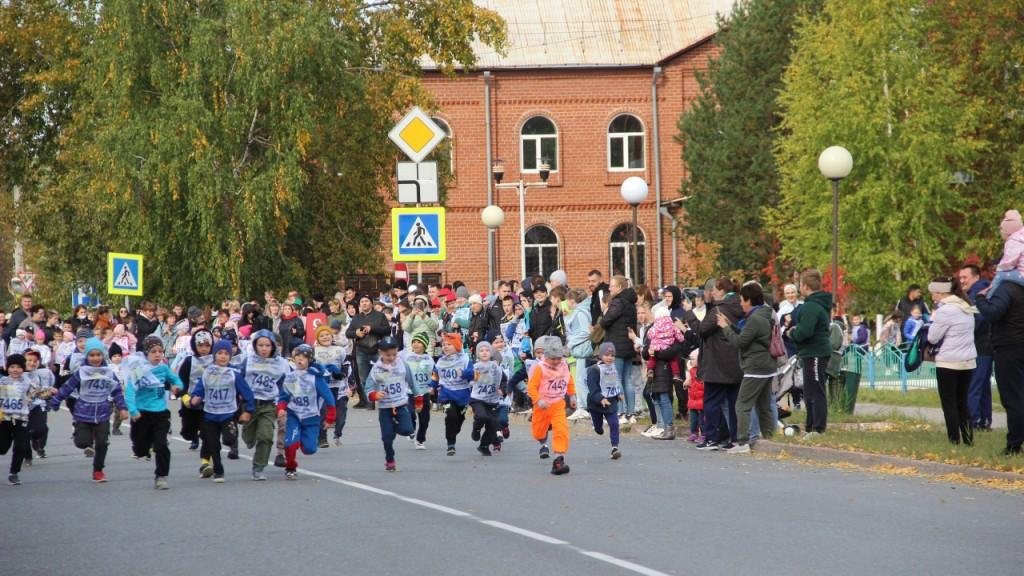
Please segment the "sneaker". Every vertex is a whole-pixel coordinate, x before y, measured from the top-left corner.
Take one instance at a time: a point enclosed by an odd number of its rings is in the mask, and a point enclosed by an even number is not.
[[[418,450],[426,450],[426,447],[424,443],[420,442],[416,442],[415,445],[415,449]]]
[[[510,427],[506,426],[501,430],[501,434],[504,439],[508,439],[510,436]]]
[[[286,464],[285,458],[283,454],[279,454],[275,457],[274,464],[275,467],[284,468]]]
[[[92,475],[92,480],[96,483],[104,483],[108,481],[103,471],[94,471]]]
[[[628,423],[628,418],[625,414],[621,414],[620,416],[619,414],[619,422],[620,426]]]
[[[697,441],[698,435],[694,433],[695,434],[691,434],[687,437],[687,441],[693,443]]]
[[[330,443],[325,439],[324,439],[319,442],[318,447],[318,448],[323,449],[329,448],[330,447]]]
[[[641,435],[650,438],[658,438],[664,433],[664,429],[660,426],[654,425]]]
[[[705,443],[706,439],[703,435],[699,434],[698,433],[695,443],[698,444]]]
[[[123,435],[123,434],[119,427],[115,427],[111,432],[111,435],[115,436],[119,436]]]
[[[39,449],[37,452],[37,456],[41,459],[46,459],[47,455],[45,449]]]
[[[649,426],[643,431],[641,433],[642,436],[648,436],[651,432],[651,431],[657,426],[653,424]]]
[[[492,445],[491,450],[494,452],[500,452],[501,450],[501,443],[496,443]]]
[[[554,459],[552,466],[551,474],[556,475],[561,475],[568,474],[570,471],[569,465],[565,464],[563,456],[559,456]]]
[[[252,481],[266,481],[267,477],[263,471],[264,470],[262,466],[258,467],[253,467],[252,472]]]
[[[635,415],[630,415],[627,420],[627,424],[633,425],[632,424],[637,424],[637,420]]]
[[[385,471],[388,472],[395,472],[398,470],[397,469],[395,461],[387,461],[385,467]]]
[[[213,480],[211,480],[215,483],[224,483],[225,479],[223,474],[218,474],[213,476]]]
[[[142,457],[138,455],[133,453],[131,457],[132,457],[133,460],[140,460]]]
[[[542,445],[539,450],[539,459],[546,459],[550,457],[550,451],[548,445]]]
[[[338,437],[334,439],[334,443],[335,447],[340,447],[342,446],[342,442],[341,437]]]
[[[95,456],[95,452],[94,448],[90,446],[84,449],[84,456],[88,458],[91,458]]]
[[[724,451],[728,451],[734,448],[737,445],[730,441],[723,444],[720,444],[719,449]]]
[[[145,456],[145,458],[146,462],[150,462],[152,458],[152,454],[150,453]]]
[[[286,480],[292,481],[297,480],[297,471],[293,470],[286,470],[285,476]]]
[[[200,470],[200,478],[209,478],[214,475],[214,471],[212,466],[209,463],[201,465]]]
[[[803,441],[813,440],[814,439],[821,436],[821,434],[817,432],[813,431],[809,431],[802,435],[800,439]]]
[[[618,447],[613,447],[611,451],[610,459],[615,460],[621,459],[622,454]]]
[[[706,451],[717,451],[721,449],[720,445],[716,442],[705,440],[704,442],[697,445],[696,448],[697,450]]]
[[[573,421],[583,420],[589,418],[589,413],[582,409],[578,408],[568,418],[568,420]]]
[[[593,429],[595,433],[599,435],[603,435],[604,431],[603,426],[599,423],[595,425],[594,425]]]
[[[168,481],[166,477],[155,477],[154,488],[157,490],[165,490],[169,489]]]
[[[454,446],[449,445],[447,449],[447,456],[453,456],[457,453],[456,452],[455,446]]]
[[[8,477],[8,483],[11,485],[19,485],[21,484],[20,479],[18,474],[10,474]]]
[[[663,429],[662,433],[654,437],[655,439],[664,440],[674,440],[676,437],[675,432],[673,427],[670,426]]]
[[[229,452],[227,458],[231,460],[238,460],[239,458],[238,446],[236,445],[230,447]]]
[[[193,451],[198,450],[199,446],[199,440],[197,439],[192,441],[188,449]]]
[[[479,429],[475,428],[472,431],[471,435],[471,439],[475,442],[479,441],[481,437],[481,432]]]
[[[731,447],[725,450],[729,454],[747,454],[751,452],[750,445],[748,444],[736,444]]]
[[[486,446],[479,446],[477,449],[480,454],[484,456],[492,456],[492,453],[490,449]]]

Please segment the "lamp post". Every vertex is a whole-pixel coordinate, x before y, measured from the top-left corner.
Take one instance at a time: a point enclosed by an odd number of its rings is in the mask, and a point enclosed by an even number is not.
[[[641,177],[633,176],[628,178],[621,184],[620,193],[624,201],[632,207],[631,268],[631,277],[634,287],[639,283],[639,269],[637,257],[637,212],[639,204],[645,201],[648,195],[648,185]]]
[[[503,210],[499,207],[495,205],[490,205],[481,210],[481,221],[488,229],[489,236],[488,281],[488,286],[493,287],[497,272],[497,268],[494,237],[497,229],[503,224],[505,216]]]
[[[852,169],[853,163],[852,156],[848,150],[841,146],[830,146],[821,153],[818,160],[818,166],[822,175],[832,183],[832,257],[831,270],[835,302],[839,300],[840,289],[838,272],[839,250],[839,184],[841,180],[848,176]]]
[[[517,182],[501,183],[504,176],[504,166],[502,160],[496,160],[492,167],[492,174],[495,184],[495,189],[517,189],[519,200],[520,240],[521,278],[526,278],[525,232],[525,192],[531,188],[546,188],[550,172],[550,165],[546,160],[539,164],[538,173],[542,181],[527,183],[521,177]]]

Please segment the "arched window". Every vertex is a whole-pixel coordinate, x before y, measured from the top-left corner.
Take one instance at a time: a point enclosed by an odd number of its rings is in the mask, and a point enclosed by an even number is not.
[[[635,116],[628,114],[623,114],[614,118],[608,127],[608,167],[610,171],[642,170],[645,166],[644,135],[644,129],[639,119]]]
[[[444,119],[437,117],[432,117],[431,120],[446,134],[446,140],[442,142],[442,146],[446,145],[448,154],[449,165],[449,169],[452,176],[455,176],[454,142],[452,139],[452,131],[450,125]]]
[[[528,230],[525,237],[525,256],[527,276],[541,275],[545,278],[549,278],[551,273],[559,268],[559,249],[558,238],[552,229],[543,225],[537,225]]]
[[[613,275],[623,275],[629,278],[633,278],[630,252],[632,239],[632,224],[624,223],[615,228],[610,239],[610,269]],[[646,269],[645,262],[645,237],[643,231],[637,228],[637,259],[639,271],[638,277],[641,284],[644,282]]]
[[[529,119],[523,126],[521,132],[521,173],[538,172],[539,165],[543,162],[548,162],[551,172],[557,172],[558,133],[554,124],[550,119],[540,116],[536,116]]]

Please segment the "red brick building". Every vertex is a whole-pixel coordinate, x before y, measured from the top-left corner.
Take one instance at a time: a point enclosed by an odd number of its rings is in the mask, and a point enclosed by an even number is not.
[[[423,83],[435,98],[437,122],[450,133],[454,179],[447,194],[447,261],[422,264],[423,273],[440,273],[444,282],[462,280],[475,289],[485,289],[488,277],[488,233],[480,214],[490,201],[504,210],[505,222],[495,233],[496,278],[522,278],[518,190],[493,187],[492,165],[499,161],[504,167],[504,183],[540,183],[538,168],[545,159],[551,166],[546,188],[529,188],[525,196],[527,274],[547,273],[558,268],[566,270],[571,285],[583,285],[588,270],[631,274],[628,253],[632,211],[620,195],[620,184],[630,176],[640,176],[650,185],[647,200],[639,206],[640,280],[651,285],[689,280],[693,256],[671,232],[681,204],[677,190],[685,174],[681,146],[675,139],[679,116],[699,93],[694,71],[705,69],[714,49],[710,41],[716,30],[715,13],[729,12],[732,2],[723,0],[560,0],[542,1],[491,0],[478,2],[499,12],[508,22],[509,47],[503,57],[484,47],[478,49],[478,70],[452,78],[428,71]],[[390,227],[383,230],[382,246],[390,247]]]

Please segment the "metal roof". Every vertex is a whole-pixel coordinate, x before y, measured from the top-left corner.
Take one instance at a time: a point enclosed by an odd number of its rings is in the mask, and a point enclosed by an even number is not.
[[[474,45],[478,69],[588,67],[625,67],[654,65],[717,32],[716,14],[729,15],[735,0],[474,0],[477,5],[497,11],[507,22],[508,40],[505,57],[479,42]],[[429,60],[424,67],[434,67]]]

